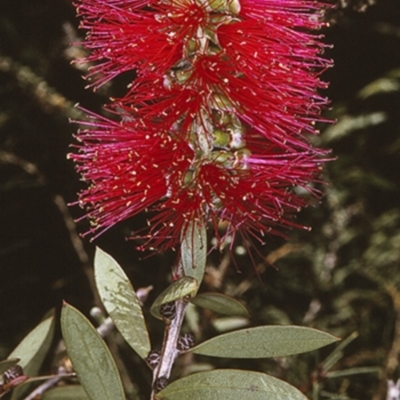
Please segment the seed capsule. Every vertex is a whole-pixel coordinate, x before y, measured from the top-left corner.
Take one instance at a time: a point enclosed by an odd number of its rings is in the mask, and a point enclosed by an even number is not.
[[[158,377],[154,383],[153,388],[155,393],[157,393],[163,389],[167,386],[169,381],[168,378],[164,377]]]
[[[23,375],[24,375],[22,367],[19,365],[15,365],[4,372],[3,376],[3,380],[4,384],[6,384],[19,377]]]
[[[157,350],[152,350],[146,358],[145,360],[151,369],[154,370],[159,364],[161,357],[161,352]]]
[[[175,318],[176,314],[176,306],[174,301],[166,303],[165,303],[160,306],[160,313],[164,320],[168,320],[169,321]]]
[[[190,333],[185,333],[179,337],[177,344],[177,349],[180,351],[186,351],[188,350],[194,346],[194,335]]]

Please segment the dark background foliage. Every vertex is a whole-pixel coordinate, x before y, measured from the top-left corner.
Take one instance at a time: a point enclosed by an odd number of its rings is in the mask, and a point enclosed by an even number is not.
[[[324,78],[332,83],[326,93],[332,100],[332,109],[325,114],[338,120],[335,126],[321,127],[322,134],[316,145],[332,148],[337,160],[326,166],[326,195],[321,205],[306,209],[299,217],[301,222],[314,228],[311,232],[289,232],[289,243],[272,237],[260,251],[263,256],[252,263],[248,255],[240,253],[241,243],[237,244],[234,264],[228,254],[211,254],[204,288],[234,295],[246,303],[252,314],[251,324],[293,323],[321,328],[344,338],[355,332],[359,335],[346,347],[328,375],[321,373],[324,359],[334,349],[283,360],[252,362],[223,361],[218,365],[243,367],[267,371],[290,381],[317,399],[385,399],[386,380],[399,378],[400,324],[400,208],[400,9],[398,0],[342,1],[327,16],[332,26],[326,30],[326,41],[335,45],[327,54],[335,60],[335,68],[325,73]],[[79,112],[71,106],[77,102],[90,109],[101,112],[101,104],[124,87],[124,79],[96,94],[84,89],[83,72],[70,65],[71,59],[80,56],[81,49],[68,46],[83,36],[77,29],[74,9],[70,0],[0,0],[0,355],[1,360],[35,326],[51,307],[60,308],[62,298],[87,313],[97,300],[91,284],[91,268],[94,245],[85,240],[81,243],[75,231],[84,232],[87,226],[83,221],[74,226],[72,219],[83,215],[79,207],[66,208],[66,204],[74,201],[81,184],[72,164],[66,158],[75,128],[67,118],[79,118]],[[170,253],[141,260],[132,243],[124,239],[135,225],[135,221],[127,221],[108,232],[94,243],[114,256],[124,267],[136,287],[154,286],[154,296],[162,290],[174,255]],[[146,393],[150,377],[127,350],[121,355],[137,388],[130,392]],[[202,338],[216,334],[216,315],[204,312],[201,316]],[[153,342],[159,342],[162,334],[161,325],[151,324]],[[340,376],[340,371],[355,367],[354,375]]]

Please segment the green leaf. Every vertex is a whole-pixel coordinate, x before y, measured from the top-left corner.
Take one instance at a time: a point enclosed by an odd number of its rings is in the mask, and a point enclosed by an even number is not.
[[[182,238],[181,249],[181,260],[185,276],[189,276],[195,278],[199,284],[202,282],[206,265],[207,251],[207,234],[205,225],[200,225],[194,221],[189,224]]]
[[[216,370],[197,373],[178,380],[170,384],[156,395],[156,400],[182,400],[193,399],[222,400],[263,400],[267,399],[274,400],[308,400],[299,390],[285,382],[260,372],[233,370],[226,370]]]
[[[261,358],[286,356],[311,351],[330,344],[339,340],[336,336],[311,328],[295,326],[262,326],[260,327],[243,329],[218,336],[200,344],[190,350],[195,353],[199,354],[217,357],[240,358]]]
[[[82,386],[78,385],[70,385],[68,386],[58,387],[50,390],[46,392],[41,396],[41,400],[87,400],[89,399],[85,391]]]
[[[341,378],[346,376],[350,376],[358,374],[379,374],[383,371],[381,367],[378,367],[374,366],[376,367],[360,367],[350,368],[342,370],[330,372],[325,375],[327,379],[334,378]]]
[[[65,302],[61,314],[61,328],[67,351],[80,382],[91,400],[125,400],[124,390],[120,378],[116,365],[105,343],[96,330],[87,319],[77,310]]]
[[[8,359],[0,361],[0,375],[1,375],[6,371],[12,367],[18,364],[19,360],[19,358],[11,358],[13,359]]]
[[[218,333],[223,333],[232,331],[240,329],[249,326],[249,320],[248,318],[240,317],[220,317],[222,318],[218,318],[212,319],[211,323],[212,325]]]
[[[153,316],[159,319],[163,319],[160,313],[160,308],[162,304],[168,303],[187,296],[193,296],[197,291],[198,287],[198,283],[196,279],[188,276],[187,277],[183,277],[174,282],[168,287],[157,297],[152,306],[150,310]]]
[[[32,375],[36,374],[40,367],[42,362],[45,357],[53,339],[54,325],[54,317],[53,315],[44,320],[31,331],[19,344],[11,353],[8,358],[19,358],[20,360],[18,364],[22,367],[26,375]]]
[[[123,270],[113,258],[97,247],[94,263],[95,267],[95,275],[96,285],[105,308],[119,331],[124,338],[133,349],[143,358],[147,356],[151,349],[149,337],[142,311],[139,301],[129,280]]]
[[[322,371],[325,373],[330,369],[342,358],[344,354],[343,351],[345,348],[347,346],[360,335],[356,331],[354,332],[353,332],[347,337],[343,340],[341,342],[338,346],[337,345],[328,357],[327,355],[327,357],[322,364]]]
[[[37,376],[44,359],[47,355],[53,339],[54,327],[54,311],[51,311],[50,316],[37,325],[19,344],[10,354],[8,358],[17,358],[21,359],[18,363],[23,369],[24,374],[28,376]],[[22,394],[28,390],[30,386],[25,384],[24,386],[18,388],[13,391],[11,399],[13,400],[21,398]]]
[[[248,311],[242,303],[235,299],[226,295],[217,293],[204,293],[197,296],[190,301],[200,307],[208,309],[214,311],[218,313],[232,316],[236,316],[249,317]]]

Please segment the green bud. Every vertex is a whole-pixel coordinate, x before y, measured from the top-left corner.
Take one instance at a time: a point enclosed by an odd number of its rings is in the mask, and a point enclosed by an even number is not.
[[[232,16],[224,14],[214,13],[210,15],[210,22],[215,28],[213,29],[217,28],[222,25],[226,25],[232,22],[233,20]],[[237,18],[236,21],[238,21]]]
[[[213,132],[213,141],[212,143],[213,147],[220,147],[224,148],[228,147],[229,144],[231,140],[231,135],[227,132],[224,131],[220,129],[215,129]]]
[[[192,38],[188,40],[186,44],[186,55],[190,55],[199,50],[200,46],[198,42],[198,40]]]
[[[241,6],[239,0],[229,0],[228,3],[229,10],[232,14],[237,15],[239,14],[241,10]]]
[[[220,163],[226,165],[228,164],[229,165],[232,160],[232,153],[225,151],[213,151],[212,153],[212,157],[215,162]]]
[[[212,97],[212,102],[211,106],[216,109],[220,111],[231,112],[234,110],[234,105],[224,94],[220,93],[214,93]]]
[[[224,126],[228,126],[232,124],[232,118],[234,115],[230,113],[223,112],[218,110],[213,110],[213,114],[216,118],[220,125]]]
[[[215,30],[211,29],[205,28],[204,33],[206,38],[214,44],[218,46],[219,44],[219,42],[217,34]]]
[[[176,79],[176,80],[179,84],[183,84],[184,83],[189,79],[191,75],[191,71],[176,71],[175,75]]]
[[[246,166],[247,168],[246,161],[251,155],[251,151],[250,150],[246,148],[242,148],[242,149],[235,151],[234,155],[235,157],[235,164],[241,164],[242,168],[243,166],[245,170]]]
[[[220,12],[227,11],[228,11],[228,7],[227,0],[208,0],[207,5],[209,5],[210,9],[211,9],[210,11]]]
[[[233,129],[240,130],[244,135],[245,131],[245,128],[240,120],[235,114],[231,114],[230,117],[230,122],[233,128]]]
[[[188,186],[193,182],[194,178],[194,171],[192,170],[188,170],[185,174],[183,180],[183,185],[187,187]]]

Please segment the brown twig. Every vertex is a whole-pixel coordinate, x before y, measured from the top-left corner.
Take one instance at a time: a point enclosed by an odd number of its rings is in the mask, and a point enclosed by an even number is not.
[[[61,113],[68,118],[78,119],[82,118],[83,114],[80,110],[76,108],[72,102],[67,99],[60,93],[50,86],[47,83],[44,79],[36,74],[27,66],[23,65],[9,57],[0,54],[0,71],[13,76],[18,83],[20,87],[24,90],[31,96],[37,100],[37,102],[46,113],[55,112]]]
[[[32,400],[41,398],[44,393],[58,384],[62,379],[67,378],[74,377],[76,373],[65,373],[65,372],[61,367],[58,374],[49,378],[47,377],[39,377],[39,379],[47,379],[44,383],[39,386],[26,397],[25,396],[24,400]],[[34,378],[27,381],[28,382],[32,382],[30,381],[38,380]]]
[[[156,393],[162,389],[163,387],[167,385],[170,378],[173,365],[179,353],[177,346],[186,309],[188,304],[187,300],[185,298],[176,300],[175,305],[176,309],[176,313],[174,317],[166,327],[164,333],[164,340],[159,365],[154,369],[153,376],[153,384],[151,400],[156,400]]]

